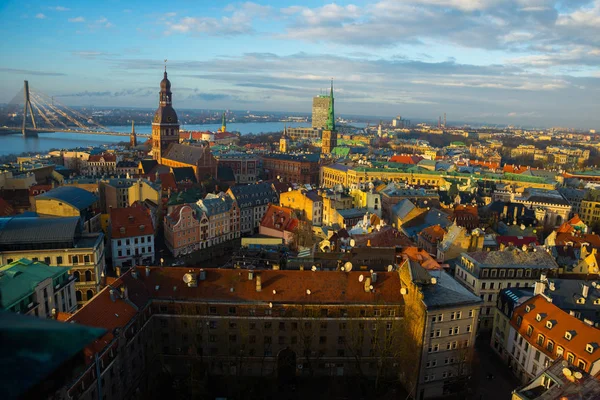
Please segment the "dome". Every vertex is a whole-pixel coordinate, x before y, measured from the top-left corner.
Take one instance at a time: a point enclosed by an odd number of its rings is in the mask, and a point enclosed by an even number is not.
[[[167,77],[167,73],[165,70],[164,75],[164,77],[160,84],[161,91],[170,91],[171,85],[171,84]]]
[[[166,105],[167,106],[159,107],[156,111],[154,116],[153,123],[174,124],[178,124],[178,118],[176,113],[172,106]]]

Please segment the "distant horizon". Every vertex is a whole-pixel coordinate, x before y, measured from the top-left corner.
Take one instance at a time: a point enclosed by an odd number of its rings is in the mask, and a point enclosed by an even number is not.
[[[158,102],[158,87],[166,63],[177,109],[252,109],[258,112],[310,112],[313,97],[328,87],[333,77],[337,102],[336,111],[343,115],[410,115],[412,120],[434,121],[445,113],[449,121],[466,121],[473,125],[527,126],[544,128],[560,126],[586,130],[600,128],[600,3],[587,0],[526,0],[488,1],[454,0],[357,1],[325,4],[317,0],[284,0],[218,3],[175,1],[165,3],[152,0],[122,4],[86,2],[66,0],[53,5],[41,0],[24,3],[16,0],[7,0],[0,5],[3,15],[0,73],[0,102],[10,102],[27,78],[33,89],[47,94],[70,106],[92,104],[96,107],[153,107]]]

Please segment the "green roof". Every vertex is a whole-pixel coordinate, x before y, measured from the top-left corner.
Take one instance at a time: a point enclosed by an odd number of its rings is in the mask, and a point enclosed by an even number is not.
[[[0,302],[2,309],[9,309],[17,303],[33,294],[37,285],[41,282],[49,278],[54,279],[68,272],[70,267],[52,267],[40,262],[36,262],[26,259],[21,259],[0,267],[0,292],[2,295]]]
[[[198,187],[193,187],[186,190],[171,195],[168,201],[168,205],[171,206],[183,204],[188,204],[195,203],[204,197],[204,193]]]
[[[333,148],[332,152],[335,156],[340,157],[346,157],[348,156],[350,152],[350,148],[348,147],[336,146],[338,147]]]

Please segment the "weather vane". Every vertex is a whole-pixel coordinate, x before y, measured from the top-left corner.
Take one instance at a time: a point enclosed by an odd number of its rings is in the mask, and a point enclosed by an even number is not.
[[[164,59],[165,67],[165,71],[166,73],[166,69],[167,59]]]

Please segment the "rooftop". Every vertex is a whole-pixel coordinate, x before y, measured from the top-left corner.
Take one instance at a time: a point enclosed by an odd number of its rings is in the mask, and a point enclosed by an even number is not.
[[[67,203],[80,210],[82,210],[91,206],[99,200],[93,193],[81,188],[68,186],[60,186],[37,196],[36,199],[51,199]]]
[[[6,309],[11,307],[34,292],[37,285],[47,279],[52,279],[68,272],[70,268],[66,267],[52,267],[40,262],[36,262],[26,259],[21,259],[0,267],[0,292],[2,295],[0,299],[1,308]]]
[[[497,267],[508,268],[534,268],[557,269],[558,267],[554,258],[552,255],[540,248],[535,248],[534,251],[522,251],[518,249],[510,249],[494,251],[481,251],[466,253],[462,253],[476,262],[479,268]]]
[[[14,244],[23,245],[35,245],[53,243],[61,244],[65,242],[73,242],[75,238],[81,230],[81,221],[79,217],[18,217],[6,217],[0,218],[0,249]]]
[[[154,229],[151,216],[149,210],[140,204],[136,203],[129,207],[121,208],[114,208],[110,210],[111,239],[127,238],[132,237],[152,235],[154,234]]]

